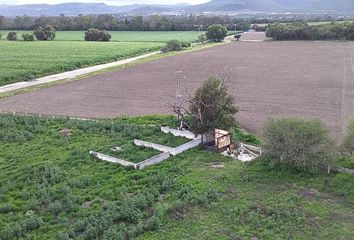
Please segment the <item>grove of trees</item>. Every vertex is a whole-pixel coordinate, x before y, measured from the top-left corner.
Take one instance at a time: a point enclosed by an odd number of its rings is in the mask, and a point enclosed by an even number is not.
[[[148,16],[128,16],[130,17],[114,16],[109,14],[91,15],[65,16],[63,14],[59,16],[52,16],[32,17],[25,15],[12,18],[6,18],[0,15],[0,29],[5,30],[31,30],[48,25],[53,26],[56,30],[61,31],[65,30],[68,31],[85,31],[88,29],[93,28],[111,31],[188,31],[197,30],[201,25],[205,31],[206,28],[214,24],[221,24],[227,27],[232,32],[235,28],[235,24],[238,31],[242,31],[250,29],[250,22],[240,19],[224,16],[198,16],[192,15],[175,17],[177,16],[160,16],[156,15]]]
[[[107,42],[111,40],[111,34],[105,30],[101,30],[93,28],[89,28],[85,33],[84,40],[87,41],[96,41]]]
[[[354,22],[348,22],[334,22],[327,24],[314,25],[310,25],[306,23],[296,23],[286,24],[278,23],[270,24],[266,29],[266,33],[267,37],[271,37],[275,40],[354,40]]]

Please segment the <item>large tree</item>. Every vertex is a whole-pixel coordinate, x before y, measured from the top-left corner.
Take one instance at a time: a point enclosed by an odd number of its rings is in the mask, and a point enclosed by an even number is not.
[[[239,111],[235,105],[234,99],[228,92],[228,88],[224,80],[221,80],[215,77],[211,77],[206,81],[204,82],[202,86],[198,88],[194,96],[190,99],[189,114],[191,118],[191,124],[190,126],[193,132],[197,134],[207,132],[216,128],[226,129],[227,130],[236,124],[235,114]]]
[[[223,41],[226,36],[227,36],[227,32],[228,32],[227,28],[219,24],[215,24],[213,25],[208,27],[206,34],[206,35],[208,39],[209,40],[213,42],[219,42]]]
[[[56,37],[56,30],[51,25],[47,25],[45,28],[39,27],[35,30],[33,34],[34,34],[37,40],[44,41],[51,41],[55,39]]]

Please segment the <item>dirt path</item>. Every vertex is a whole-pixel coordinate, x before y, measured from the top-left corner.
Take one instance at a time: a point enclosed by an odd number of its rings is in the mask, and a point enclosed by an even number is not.
[[[0,94],[12,91],[44,84],[62,80],[69,79],[73,79],[83,75],[99,71],[105,69],[119,66],[123,65],[148,57],[158,54],[159,52],[150,53],[131,58],[126,59],[113,62],[94,66],[75,70],[57,74],[48,76],[41,78],[35,79],[31,81],[25,81],[7,85],[0,87]]]

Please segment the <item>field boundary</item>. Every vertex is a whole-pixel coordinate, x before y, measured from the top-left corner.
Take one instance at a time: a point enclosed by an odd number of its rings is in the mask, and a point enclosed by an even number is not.
[[[160,51],[154,51],[156,52],[149,53],[134,57],[112,62],[93,66],[75,70],[47,76],[45,77],[39,78],[29,81],[24,81],[11,84],[0,87],[0,94],[9,92],[35,86],[67,79],[74,79],[86,74],[88,74],[109,68],[125,65],[138,60],[156,55],[160,53]]]

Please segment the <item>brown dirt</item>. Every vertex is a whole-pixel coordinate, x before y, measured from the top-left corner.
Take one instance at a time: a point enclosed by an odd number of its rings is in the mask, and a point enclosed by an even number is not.
[[[65,115],[79,117],[114,117],[122,115],[136,115],[170,113],[166,104],[175,95],[176,87],[175,72],[182,69],[186,78],[181,85],[189,92],[194,91],[197,86],[210,75],[229,73],[230,77],[230,91],[235,97],[237,104],[241,109],[237,118],[243,127],[251,131],[260,131],[268,117],[293,116],[319,118],[326,123],[335,137],[339,138],[345,132],[345,124],[348,117],[354,115],[354,75],[353,52],[354,42],[279,42],[267,41],[265,42],[237,42],[166,58],[108,73],[91,77],[85,80],[72,82],[0,100],[0,112],[12,112],[57,115]]]

